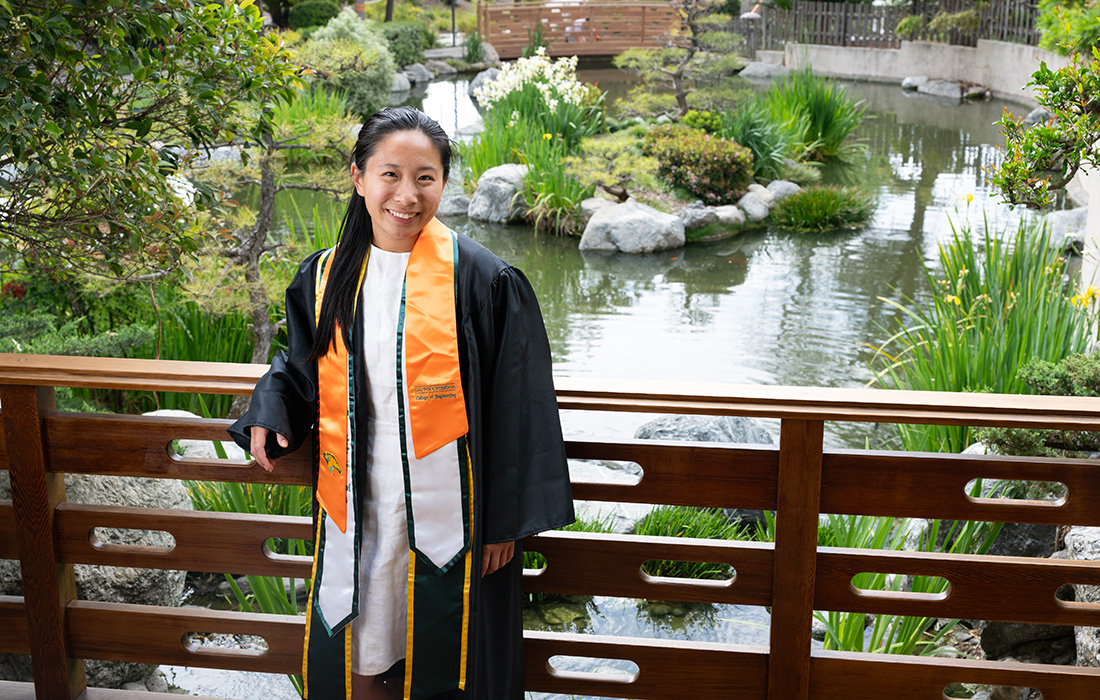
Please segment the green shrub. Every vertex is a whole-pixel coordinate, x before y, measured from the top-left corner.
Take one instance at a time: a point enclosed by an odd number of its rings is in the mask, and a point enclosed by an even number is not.
[[[720,129],[722,122],[718,114],[705,110],[695,110],[688,110],[680,122],[685,125],[710,134],[716,134]]]
[[[1086,0],[1039,0],[1039,13],[1036,24],[1041,33],[1040,47],[1065,55],[1075,53],[1087,55],[1094,46],[1100,45],[1100,4]]]
[[[562,139],[547,133],[533,142],[526,143],[522,158],[528,166],[524,181],[524,194],[529,207],[527,218],[537,229],[561,235],[582,235],[585,223],[580,214],[580,202],[594,194],[595,185],[583,183],[568,173],[564,163],[566,148]]]
[[[928,29],[933,32],[944,33],[955,30],[965,34],[974,34],[980,29],[980,16],[975,8],[954,13],[938,12],[928,25]]]
[[[922,15],[910,15],[899,20],[894,32],[901,38],[906,39],[910,39],[919,34],[924,30],[926,24],[925,19]]]
[[[872,360],[878,382],[888,388],[934,391],[988,391],[1013,394],[1026,390],[1019,368],[1034,357],[1053,362],[1084,351],[1096,333],[1090,331],[1091,316],[1065,295],[1063,281],[1065,263],[1047,228],[1022,223],[1014,235],[992,231],[987,224],[983,235],[976,236],[967,228],[953,230],[952,239],[940,246],[938,266],[925,268],[929,286],[933,293],[929,301],[918,304],[906,297],[903,304],[889,301],[902,312],[896,324],[900,327],[883,345]],[[899,426],[899,437],[906,450],[960,452],[972,442],[970,429],[963,426]]]
[[[774,224],[781,227],[803,232],[816,232],[858,228],[864,225],[874,213],[875,207],[872,197],[858,187],[817,186],[806,189],[788,196],[777,202],[771,213],[771,218]]]
[[[749,539],[749,532],[725,516],[720,510],[679,506],[660,506],[652,511],[636,524],[635,535],[727,540]],[[734,568],[728,564],[703,562],[653,560],[643,563],[642,571],[650,576],[661,577],[719,580],[731,578]]]
[[[975,431],[975,439],[986,443],[998,454],[1026,456],[1075,457],[1100,450],[1100,432],[1037,430],[1017,428],[981,428]],[[1100,397],[1100,355],[1075,354],[1055,363],[1034,357],[1019,370],[1019,376],[1033,392],[1042,395]],[[1096,300],[1095,293],[1075,296],[1071,301],[1077,306],[1090,305]]]
[[[343,165],[343,159],[335,149],[324,147],[328,140],[335,140],[339,133],[339,129],[348,127],[348,115],[347,100],[341,91],[327,91],[317,84],[298,93],[298,98],[292,101],[277,103],[274,107],[272,120],[280,134],[289,134],[293,137],[299,137],[293,143],[313,146],[309,148],[297,148],[286,151],[287,162],[294,166],[313,165]]]
[[[819,160],[844,155],[855,146],[845,143],[862,121],[865,109],[863,102],[850,96],[842,86],[830,79],[822,79],[814,76],[808,67],[788,75],[767,94],[766,102],[772,118],[780,123],[790,124],[800,142],[805,157]]]
[[[288,23],[291,29],[297,30],[325,25],[328,21],[337,16],[340,12],[339,6],[332,0],[306,0],[294,5],[290,9],[288,17]]]
[[[296,49],[296,55],[301,64],[315,71],[311,81],[319,84],[327,90],[339,91],[344,95],[349,111],[365,119],[387,105],[393,82],[394,67],[388,51],[378,38],[371,34],[373,41],[325,40],[311,39]]]
[[[673,186],[682,188],[711,206],[736,202],[752,182],[753,166],[751,151],[731,140],[711,136],[688,127],[655,127],[645,139],[645,154],[658,159],[658,174]]]
[[[565,162],[567,172],[583,184],[600,188],[622,201],[627,197],[631,188],[656,189],[660,186],[657,177],[658,162],[653,158],[644,155],[642,151],[643,129],[640,135],[632,128],[608,135],[584,139],[581,144],[580,155],[567,158]]]
[[[734,141],[752,151],[754,175],[756,179],[771,180],[783,178],[784,164],[798,154],[799,137],[790,122],[783,122],[773,119],[762,101],[753,101],[738,109],[723,113],[716,135]]]
[[[431,47],[434,43],[434,34],[425,33],[426,28],[420,24],[409,22],[391,22],[380,25],[379,29],[387,42],[393,59],[397,66],[405,66],[416,63],[422,63],[424,59],[424,50]]]
[[[464,60],[468,64],[479,63],[484,60],[483,43],[483,37],[476,31],[468,35],[466,42]]]

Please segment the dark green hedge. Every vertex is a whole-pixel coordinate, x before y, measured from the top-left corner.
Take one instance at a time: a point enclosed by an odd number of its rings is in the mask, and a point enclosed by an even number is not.
[[[340,8],[333,0],[306,0],[292,6],[288,15],[288,23],[291,29],[301,29],[326,25],[325,24],[339,14]]]

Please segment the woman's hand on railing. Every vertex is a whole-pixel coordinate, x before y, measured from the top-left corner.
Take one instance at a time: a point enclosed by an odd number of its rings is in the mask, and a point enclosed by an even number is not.
[[[266,443],[269,432],[269,429],[256,425],[250,427],[251,433],[251,442],[250,451],[255,461],[265,470],[269,472],[273,471],[275,464],[275,460],[267,458],[266,451]],[[276,434],[278,444],[285,449],[289,443],[287,438],[280,434]]]

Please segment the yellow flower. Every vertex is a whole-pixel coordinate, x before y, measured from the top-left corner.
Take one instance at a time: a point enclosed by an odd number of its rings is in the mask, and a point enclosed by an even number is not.
[[[973,194],[968,194],[966,198],[966,200],[968,204],[972,202],[974,197],[973,198]]]
[[[954,303],[957,306],[961,307],[961,300],[958,296],[954,295],[946,295],[944,300],[950,303]]]
[[[551,140],[552,138],[552,134],[548,133],[544,133],[542,137],[545,140]]]

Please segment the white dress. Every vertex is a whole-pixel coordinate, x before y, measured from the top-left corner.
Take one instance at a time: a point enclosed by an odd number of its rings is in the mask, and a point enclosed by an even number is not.
[[[410,253],[387,252],[372,245],[360,301],[363,306],[361,358],[365,363],[371,413],[367,428],[368,455],[364,463],[368,472],[363,514],[359,585],[359,615],[353,622],[353,673],[372,676],[382,673],[406,656],[407,579],[409,551],[407,529],[404,476],[402,468],[398,426],[396,336],[404,276]]]

